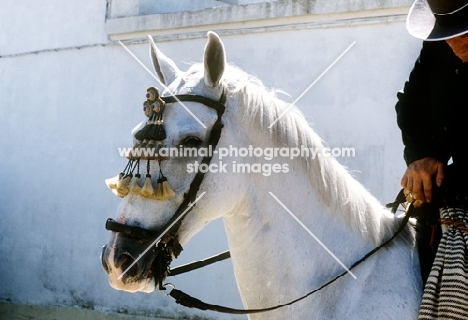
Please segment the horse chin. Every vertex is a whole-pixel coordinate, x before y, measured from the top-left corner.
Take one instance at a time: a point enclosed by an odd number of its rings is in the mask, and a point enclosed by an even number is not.
[[[109,277],[109,282],[112,288],[123,291],[131,293],[141,292],[150,293],[154,291],[156,287],[154,278],[150,276],[147,278],[138,282],[126,283],[124,283],[111,275]]]

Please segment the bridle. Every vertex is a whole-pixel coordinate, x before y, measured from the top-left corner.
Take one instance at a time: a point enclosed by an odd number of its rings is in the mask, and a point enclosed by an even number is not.
[[[180,247],[180,251],[176,249],[176,256],[180,253],[181,248],[177,238],[177,232],[185,215],[191,211],[196,201],[197,194],[203,181],[206,171],[198,170],[190,185],[188,192],[184,194],[184,199],[167,223],[160,229],[156,231],[134,226],[129,226],[118,222],[111,218],[107,219],[105,226],[106,230],[120,233],[137,240],[157,243],[152,249],[153,255],[164,254],[162,266],[157,266],[166,270],[157,270],[160,272],[168,273],[170,263],[172,259],[170,256],[171,252],[167,250],[167,244],[172,242],[174,246]],[[165,97],[161,97],[165,104],[169,104],[177,102],[195,102],[200,103],[216,111],[218,116],[212,127],[207,143],[215,150],[220,138],[223,126],[222,121],[222,117],[226,108],[225,106],[226,96],[224,91],[218,101],[200,95],[192,94],[173,95]],[[201,159],[201,164],[209,165],[212,159],[212,154],[209,153]],[[158,285],[161,290],[165,290],[160,278]]]
[[[169,266],[171,262],[166,251],[165,244],[171,241],[177,242],[177,231],[180,226],[184,216],[191,211],[197,199],[197,194],[205,175],[206,171],[198,171],[191,183],[188,192],[184,194],[184,199],[168,222],[159,230],[150,230],[134,226],[129,226],[118,222],[110,218],[106,220],[105,228],[110,231],[118,232],[134,239],[157,242],[156,248],[152,249],[154,254],[162,253],[166,254],[165,262],[158,268],[163,268],[166,276],[171,274]],[[327,287],[362,263],[371,256],[394,240],[405,228],[409,219],[412,215],[413,207],[411,203],[406,209],[406,214],[399,227],[391,237],[370,251],[348,268],[348,270],[338,275],[321,286],[290,302],[260,309],[237,309],[216,305],[209,304],[195,298],[177,289],[171,284],[163,284],[161,278],[158,284],[159,288],[165,295],[173,297],[177,303],[190,308],[197,308],[201,310],[209,310],[232,314],[252,314],[275,310],[298,302]],[[219,141],[223,128],[222,119],[225,109],[226,97],[224,91],[219,101],[214,100],[203,96],[192,94],[175,95],[160,98],[167,104],[178,102],[198,102],[217,111],[217,119],[213,126],[207,143],[215,150]],[[194,266],[183,266],[172,275],[183,273],[231,257],[228,251],[203,261],[194,263]],[[406,201],[402,189],[394,202],[387,205],[395,213],[399,205]],[[212,154],[208,154],[202,159],[201,164],[209,165],[212,159]],[[165,292],[168,287],[172,287],[170,293]]]

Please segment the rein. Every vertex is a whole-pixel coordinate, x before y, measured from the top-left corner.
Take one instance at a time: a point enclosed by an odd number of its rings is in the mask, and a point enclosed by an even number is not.
[[[175,302],[186,307],[214,311],[222,313],[235,314],[251,314],[272,311],[287,306],[289,306],[306,298],[334,283],[334,282],[348,273],[348,271],[345,271],[316,289],[315,289],[300,297],[287,303],[265,308],[257,309],[237,309],[216,305],[206,303],[187,294],[182,291],[175,288],[175,286],[169,283],[163,285],[163,292],[166,296],[170,296],[175,299]],[[405,215],[399,227],[392,236],[381,244],[370,251],[348,268],[349,271],[355,268],[382,248],[386,246],[391,242],[405,229],[410,217],[412,217],[413,205],[409,204],[405,209]],[[399,205],[406,202],[406,200],[402,189],[397,196],[394,202],[386,205],[395,214]],[[166,287],[172,287],[170,293],[165,293]]]

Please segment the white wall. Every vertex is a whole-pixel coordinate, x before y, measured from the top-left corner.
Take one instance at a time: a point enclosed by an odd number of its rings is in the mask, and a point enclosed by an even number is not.
[[[7,0],[0,13],[0,190],[0,300],[22,303],[53,305],[72,305],[93,309],[163,316],[175,313],[225,319],[245,317],[220,316],[176,307],[173,301],[159,294],[129,294],[111,289],[100,265],[100,251],[108,236],[104,228],[106,218],[113,217],[119,202],[104,185],[104,179],[116,175],[126,163],[118,156],[117,147],[131,145],[130,131],[141,118],[141,97],[147,86],[157,84],[128,54],[122,47],[109,38],[106,28],[106,1],[21,1]],[[355,177],[384,203],[391,201],[399,189],[399,180],[404,168],[400,135],[395,122],[394,106],[397,92],[402,86],[419,51],[420,42],[410,37],[405,30],[404,18],[381,20],[364,20],[360,23],[283,29],[267,28],[262,32],[227,32],[221,24],[207,27],[219,31],[225,44],[228,61],[257,76],[268,86],[282,89],[290,94],[288,101],[293,101],[355,40],[355,46],[297,103],[315,129],[331,147],[355,147],[356,158],[338,159],[353,171]],[[229,261],[205,270],[171,279],[177,286],[212,303],[241,306]],[[206,229],[185,248],[179,263],[212,255],[227,248],[221,223],[217,222]],[[158,46],[184,70],[191,61],[200,61],[206,38],[188,37],[184,39],[159,40]],[[128,47],[149,66],[148,44],[138,42]]]

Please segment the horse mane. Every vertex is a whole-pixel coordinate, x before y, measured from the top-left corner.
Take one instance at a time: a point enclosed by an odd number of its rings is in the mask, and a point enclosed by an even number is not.
[[[395,230],[396,221],[391,213],[382,206],[377,199],[368,192],[363,185],[356,180],[343,165],[338,162],[334,157],[317,156],[313,159],[302,157],[295,158],[295,161],[299,161],[307,173],[312,186],[325,205],[330,208],[330,212],[341,214],[352,230],[358,234],[365,235],[376,244],[380,244],[385,237]],[[266,88],[259,79],[232,65],[227,65],[221,83],[228,95],[228,102],[227,109],[236,107],[229,104],[229,97],[241,97],[245,109],[240,111],[243,119],[248,123],[254,123],[255,133],[264,132],[278,147],[289,147],[302,146],[321,149],[325,147],[323,141],[313,130],[302,113],[296,106],[292,106],[270,129],[268,128],[290,104],[281,100],[277,96],[278,90]],[[195,65],[190,68],[189,72],[203,73],[203,65]]]

